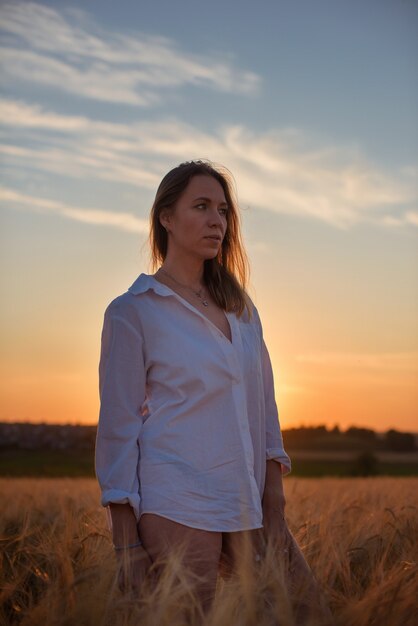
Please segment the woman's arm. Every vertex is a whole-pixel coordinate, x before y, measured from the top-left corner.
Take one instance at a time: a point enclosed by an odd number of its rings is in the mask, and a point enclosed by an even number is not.
[[[145,372],[142,334],[133,307],[117,299],[106,309],[103,326],[99,370],[100,413],[96,440],[95,459],[96,475],[102,491],[101,502],[103,506],[111,506],[113,534],[118,536],[114,543],[125,536],[132,535],[134,522],[139,518],[139,488],[138,467],[139,453],[138,440],[142,425],[141,408],[145,398]],[[127,540],[123,545],[130,545]]]
[[[286,503],[284,492],[282,475],[283,471],[280,463],[274,460],[266,460],[266,475],[265,486],[263,496],[263,507],[273,508],[277,512],[283,515]]]
[[[281,464],[274,460],[266,460],[266,481],[262,500],[263,522],[264,536],[266,541],[271,541],[282,549],[288,550],[289,537],[285,515],[285,506],[286,502],[283,489],[282,471]]]
[[[270,480],[274,480],[274,475],[279,475],[278,468],[280,468],[282,473],[287,475],[291,470],[291,461],[284,449],[278,411],[275,396],[275,388],[272,367],[270,357],[264,340],[262,337],[262,372],[264,392],[266,429],[266,460],[275,460],[277,465],[275,473]],[[280,477],[280,485],[281,483],[281,475]]]
[[[112,525],[112,530],[113,544],[118,547],[134,545],[139,541],[136,517],[132,508],[129,504],[110,503],[109,505],[111,513]]]
[[[291,469],[291,461],[284,449],[277,406],[275,398],[275,390],[274,379],[270,357],[263,336],[261,322],[258,316],[262,346],[261,363],[265,409],[266,441],[266,471],[262,502],[264,532],[266,539],[272,539],[282,546],[287,545],[287,527],[285,519],[285,507],[286,503],[283,486],[283,475],[288,473]]]
[[[113,538],[114,545],[122,549],[116,550],[116,557],[119,565],[118,578],[118,586],[121,591],[125,591],[134,590],[139,592],[148,570],[152,564],[150,557],[142,545],[137,545],[139,542],[136,517],[132,508],[129,504],[124,504],[110,503],[109,507],[111,511]]]
[[[112,302],[106,310],[103,325],[99,371],[100,410],[95,453],[96,475],[102,491],[101,504],[110,508],[113,544],[117,548],[116,555],[119,565],[118,586],[123,591],[140,589],[146,574],[152,563],[149,556],[142,545],[138,545],[139,541],[137,525],[140,503],[138,470],[139,452],[139,436],[142,426],[142,408],[145,398],[145,370],[142,333],[134,308],[119,298]]]

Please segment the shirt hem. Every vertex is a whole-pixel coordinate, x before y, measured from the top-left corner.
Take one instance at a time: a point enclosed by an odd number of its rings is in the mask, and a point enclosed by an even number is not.
[[[194,525],[190,523],[175,518],[167,515],[164,515],[159,512],[154,511],[150,510],[142,510],[136,524],[139,524],[140,519],[144,513],[151,513],[191,528],[212,532],[236,532],[248,530],[254,530],[263,528],[263,524],[249,527],[243,527],[234,529],[228,528],[216,529],[210,528],[200,525]]]

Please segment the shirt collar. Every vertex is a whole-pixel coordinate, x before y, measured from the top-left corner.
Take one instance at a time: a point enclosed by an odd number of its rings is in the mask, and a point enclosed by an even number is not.
[[[147,291],[151,289],[156,293],[163,296],[169,296],[173,295],[173,290],[172,290],[162,283],[155,279],[152,275],[148,275],[142,272],[128,289],[128,291],[134,295],[138,295]],[[229,320],[234,319],[234,314],[229,312],[225,312],[225,313]],[[202,317],[204,317],[202,313],[198,312]],[[231,328],[231,332],[233,332],[232,327]],[[190,303],[188,306],[191,307]]]
[[[137,295],[145,292],[151,289],[156,293],[164,296],[168,295],[172,295],[172,290],[171,290],[163,284],[156,280],[153,276],[141,273],[133,283],[128,289],[133,295]]]

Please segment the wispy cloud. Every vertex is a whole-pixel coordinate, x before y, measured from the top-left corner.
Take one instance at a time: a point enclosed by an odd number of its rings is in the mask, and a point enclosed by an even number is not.
[[[0,101],[0,119],[3,120],[3,124],[17,128],[21,127],[43,129],[62,132],[70,132],[88,130],[91,126],[91,121],[84,117],[78,116],[66,116],[43,110],[40,106],[34,105],[29,105],[23,102],[4,99]]]
[[[416,188],[412,171],[406,170],[389,174],[368,160],[357,150],[328,147],[312,148],[312,140],[300,131],[286,130],[256,133],[242,126],[224,126],[211,133],[202,131],[191,125],[172,119],[154,122],[114,123],[90,119],[84,116],[64,115],[19,101],[2,99],[0,103],[0,114],[4,144],[2,149],[4,160],[9,167],[29,171],[38,170],[72,177],[114,181],[150,190],[155,188],[166,170],[184,159],[206,157],[227,165],[236,176],[241,204],[273,212],[319,220],[341,229],[347,229],[359,223],[368,222],[391,228],[418,225],[416,207]]]
[[[405,219],[407,222],[416,226],[418,226],[418,211],[408,211],[405,215]]]
[[[232,59],[213,55],[196,55],[180,49],[177,43],[167,38],[140,33],[128,35],[100,29],[87,14],[79,10],[58,10],[35,3],[18,1],[3,4],[0,11],[0,26],[4,33],[5,44],[1,50],[1,66],[4,79],[27,81],[66,91],[78,97],[130,105],[147,106],[160,101],[162,90],[189,85],[199,86],[228,93],[253,94],[259,90],[261,78],[253,72],[236,67]]]
[[[3,205],[11,208],[18,207],[23,207],[27,210],[35,212],[52,212],[63,217],[74,220],[96,225],[107,226],[134,233],[146,234],[150,228],[147,220],[140,219],[131,213],[107,211],[91,208],[71,206],[67,204],[49,199],[31,196],[6,187],[0,187],[0,201]]]
[[[324,146],[313,148],[313,141],[299,129],[278,129],[257,133],[241,125],[219,127],[211,132],[201,130],[174,117],[151,121],[142,119],[128,124],[91,119],[85,115],[66,115],[28,102],[2,99],[0,105],[3,161],[10,171],[30,172],[39,171],[48,176],[58,175],[83,180],[111,181],[153,191],[167,169],[186,159],[204,157],[226,164],[236,176],[241,203],[276,213],[318,220],[340,229],[347,229],[361,222],[369,222],[390,229],[418,225],[413,167],[389,174],[367,159],[357,150]],[[12,84],[17,80],[65,90],[73,96],[125,104],[145,106],[158,102],[167,89],[190,85],[231,93],[248,94],[256,93],[262,79],[255,74],[238,68],[231,58],[221,59],[210,54],[197,56],[181,49],[171,39],[142,33],[126,34],[100,28],[88,14],[78,9],[56,9],[36,3],[15,1],[2,4],[0,11],[0,23],[4,33],[1,60],[4,78]]]

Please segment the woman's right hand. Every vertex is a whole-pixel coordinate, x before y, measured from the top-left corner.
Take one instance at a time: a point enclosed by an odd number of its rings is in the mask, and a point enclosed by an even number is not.
[[[137,594],[139,593],[148,571],[152,564],[151,558],[142,545],[133,548],[115,551],[118,564],[118,586],[121,592],[125,593],[132,591]]]

